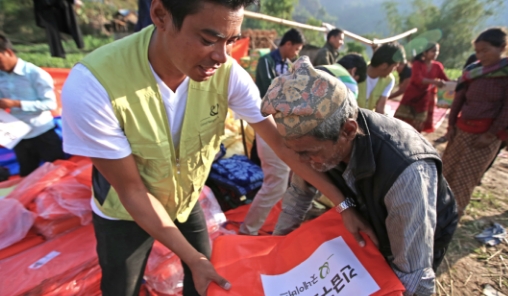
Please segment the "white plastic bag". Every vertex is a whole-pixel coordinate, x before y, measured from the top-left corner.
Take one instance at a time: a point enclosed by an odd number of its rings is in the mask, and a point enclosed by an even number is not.
[[[33,224],[35,219],[35,214],[27,210],[18,200],[12,199],[2,199],[0,202],[0,250],[5,248],[23,239],[26,235]]]

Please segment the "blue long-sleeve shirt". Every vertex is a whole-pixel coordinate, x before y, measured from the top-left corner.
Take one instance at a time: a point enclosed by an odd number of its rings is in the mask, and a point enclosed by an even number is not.
[[[32,127],[32,130],[23,138],[27,139],[35,137],[42,134],[50,129],[54,128],[53,117],[50,111],[56,109],[57,105],[54,89],[53,80],[49,73],[31,63],[26,62],[18,58],[17,64],[11,74],[0,70],[0,98],[6,98],[21,101],[21,108],[11,108],[11,114]]]

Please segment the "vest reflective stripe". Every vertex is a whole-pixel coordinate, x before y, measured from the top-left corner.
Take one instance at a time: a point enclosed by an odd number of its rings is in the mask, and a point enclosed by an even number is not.
[[[218,69],[212,78],[203,82],[190,81],[186,106],[179,147],[174,147],[166,111],[156,82],[147,59],[149,42],[154,30],[152,25],[142,31],[100,48],[89,55],[81,62],[91,71],[108,93],[116,116],[128,140],[141,177],[148,191],[161,202],[172,219],[185,222],[198,199],[201,190],[208,175],[215,155],[218,151],[224,130],[224,124],[228,109],[228,85],[232,60],[230,59]],[[132,220],[120,201],[116,192],[110,185],[103,197],[99,195],[99,184],[94,182],[94,191],[95,201],[105,215],[125,220]]]
[[[367,81],[358,84],[359,91],[358,96],[358,107],[371,110],[375,110],[378,101],[386,87],[387,87],[394,78],[393,74],[390,73],[390,75],[386,77],[379,77],[376,85],[367,99]]]

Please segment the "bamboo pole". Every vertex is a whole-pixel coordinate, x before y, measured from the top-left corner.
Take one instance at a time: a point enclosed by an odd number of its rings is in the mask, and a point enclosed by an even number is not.
[[[283,19],[262,14],[245,10],[244,12],[244,16],[249,18],[267,21],[287,26],[309,30],[313,30],[325,33],[329,30],[324,26],[319,27],[300,23]],[[370,46],[375,46],[394,41],[404,38],[418,31],[416,28],[413,29],[398,35],[388,38],[382,39],[378,39],[370,40],[361,36],[345,30],[343,30],[345,36],[346,36]]]

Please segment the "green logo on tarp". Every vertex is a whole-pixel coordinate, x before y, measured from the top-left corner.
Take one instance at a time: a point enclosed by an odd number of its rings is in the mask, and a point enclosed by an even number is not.
[[[326,262],[319,268],[320,274],[320,278],[323,279],[330,273],[330,270],[328,262]]]

